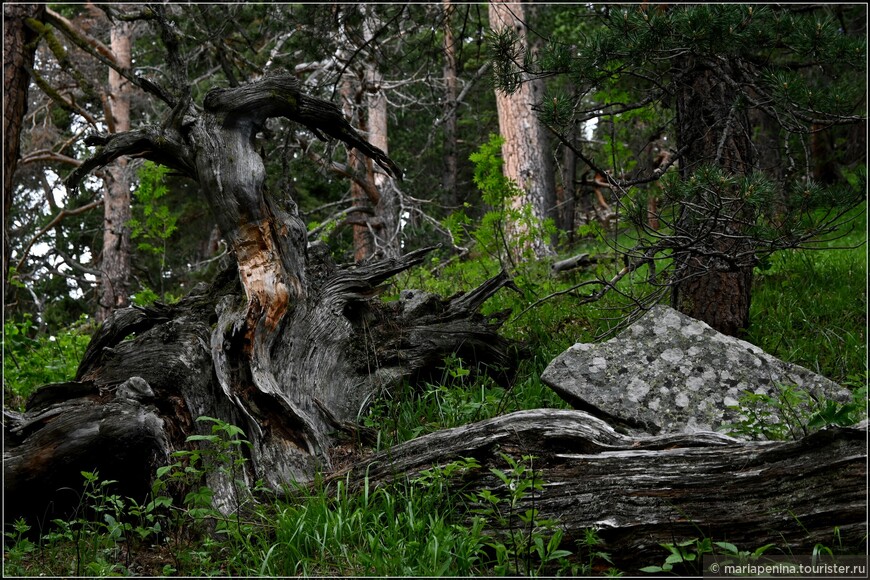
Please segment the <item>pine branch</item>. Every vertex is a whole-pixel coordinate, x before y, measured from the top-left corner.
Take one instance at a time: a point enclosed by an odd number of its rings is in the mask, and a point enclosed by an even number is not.
[[[67,217],[87,212],[103,204],[103,200],[100,199],[75,209],[69,209],[65,208],[35,235],[30,240],[25,246],[22,252],[22,256],[19,260],[15,270],[20,271],[29,254],[32,247],[41,237],[60,223]]]

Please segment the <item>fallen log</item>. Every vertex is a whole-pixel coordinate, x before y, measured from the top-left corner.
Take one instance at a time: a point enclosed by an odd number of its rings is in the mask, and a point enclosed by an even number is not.
[[[553,263],[551,267],[551,275],[556,275],[579,269],[587,269],[596,264],[615,261],[616,257],[612,255],[591,255],[587,253],[582,253]]]
[[[752,550],[771,542],[788,554],[811,554],[816,544],[847,547],[864,554],[867,537],[867,453],[866,424],[855,428],[828,428],[795,442],[742,442],[722,434],[710,432],[638,438],[620,434],[603,421],[581,411],[542,409],[518,412],[474,424],[433,433],[392,448],[332,476],[382,485],[463,458],[475,458],[482,468],[466,472],[452,483],[466,495],[481,491],[505,492],[503,482],[489,469],[511,470],[501,452],[535,471],[545,484],[539,492],[527,493],[516,508],[517,514],[537,508],[540,519],[554,519],[565,532],[561,548],[576,552],[586,529],[596,529],[603,542],[599,549],[610,554],[616,569],[629,573],[663,562],[668,553],[659,545],[697,538],[709,538]],[[504,534],[509,530],[496,528],[489,531]],[[497,520],[488,520],[487,526],[497,526]]]
[[[348,143],[397,177],[402,173],[383,152],[366,143],[330,103],[303,94],[294,76],[278,73],[240,87],[210,91],[201,108],[193,107],[189,94],[179,96],[165,122],[123,133],[89,138],[101,148],[69,177],[73,187],[89,172],[123,155],[143,156],[197,181],[237,264],[177,304],[120,310],[111,316],[92,339],[74,381],[40,388],[29,400],[24,414],[4,410],[4,524],[22,515],[40,522],[67,515],[80,502],[81,471],[99,471],[101,478],[118,480],[117,493],[141,498],[158,468],[171,462],[171,452],[193,447],[187,437],[210,433],[196,418],[206,415],[241,428],[251,443],[241,485],[222,472],[209,473],[206,478],[217,508],[228,514],[258,480],[278,492],[290,481],[304,482],[331,468],[330,453],[342,433],[363,414],[374,399],[405,380],[422,379],[452,353],[490,369],[507,382],[516,358],[511,342],[498,335],[499,318],[477,313],[484,301],[510,281],[504,272],[470,293],[447,300],[406,293],[406,299],[386,303],[377,298],[386,279],[422,262],[426,249],[392,260],[343,267],[333,264],[325,247],[308,246],[305,226],[294,207],[279,207],[267,193],[265,170],[252,138],[270,117],[284,117]],[[383,482],[470,455],[485,468],[470,473],[462,484],[478,490],[497,489],[501,482],[488,468],[507,468],[503,454],[532,463],[547,485],[527,495],[516,509],[534,507],[564,527],[567,550],[587,528],[597,528],[617,567],[627,572],[660,559],[659,543],[706,535],[748,548],[772,541],[796,551],[830,540],[835,526],[846,545],[859,545],[866,537],[866,438],[859,429],[830,429],[794,443],[742,443],[712,433],[637,439],[621,435],[599,420],[579,411],[526,411],[423,437],[392,449],[337,475]]]
[[[551,274],[558,274],[562,272],[588,266],[593,263],[593,261],[588,253],[582,253],[569,258],[555,262],[551,267]]]

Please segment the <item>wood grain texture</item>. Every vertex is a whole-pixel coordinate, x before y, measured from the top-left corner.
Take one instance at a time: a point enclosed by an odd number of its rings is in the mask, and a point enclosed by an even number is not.
[[[332,477],[358,482],[367,476],[371,484],[382,484],[397,478],[414,477],[424,470],[465,457],[474,457],[483,465],[452,483],[465,493],[482,490],[504,495],[503,485],[488,468],[510,469],[498,453],[505,453],[519,461],[530,455],[535,458],[525,464],[534,468],[545,483],[542,492],[527,495],[515,511],[537,508],[541,518],[553,518],[566,531],[562,547],[576,552],[585,529],[595,528],[605,543],[599,548],[611,554],[618,569],[631,574],[644,566],[662,563],[667,554],[660,545],[699,537],[730,542],[749,551],[769,543],[795,554],[811,554],[816,544],[849,546],[862,554],[867,532],[867,459],[866,424],[857,428],[828,428],[796,442],[763,442],[745,443],[714,432],[635,438],[618,433],[603,421],[581,411],[542,409],[518,412],[474,424],[426,435],[374,456]]]

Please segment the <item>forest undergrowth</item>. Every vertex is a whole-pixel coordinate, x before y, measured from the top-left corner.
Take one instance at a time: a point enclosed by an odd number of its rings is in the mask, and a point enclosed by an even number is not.
[[[618,575],[593,529],[566,549],[558,522],[531,520],[519,535],[488,536],[486,522],[505,517],[512,505],[544,484],[532,458],[510,459],[497,475],[502,485],[493,491],[466,493],[457,482],[464,471],[481,468],[473,459],[465,459],[377,489],[365,480],[359,489],[342,480],[289,487],[284,498],[276,498],[262,488],[256,502],[243,506],[232,516],[222,516],[210,506],[211,491],[198,482],[209,469],[239,470],[243,461],[244,432],[213,419],[204,451],[177,457],[180,462],[159,470],[151,497],[138,501],[113,494],[113,484],[94,473],[83,472],[80,509],[71,519],[37,523],[20,521],[4,530],[4,576],[209,575],[279,576],[310,575],[442,576],[447,575]],[[508,312],[502,332],[525,345],[513,383],[502,386],[461,359],[450,356],[431,382],[405,386],[373,405],[359,421],[373,434],[375,443],[359,453],[381,450],[424,434],[519,410],[542,407],[567,407],[539,378],[548,362],[574,342],[590,342],[610,334],[630,305],[625,297],[611,292],[598,302],[576,308],[577,292],[560,293],[586,279],[607,275],[614,265],[603,259],[591,269],[552,276],[547,259],[522,264],[513,272],[517,290],[504,289],[485,304],[485,314]],[[856,220],[829,249],[810,252],[778,252],[756,270],[751,319],[745,338],[777,357],[806,367],[855,390],[866,403],[866,265],[866,205],[855,210]],[[4,406],[18,411],[37,386],[71,379],[93,329],[86,321],[52,336],[37,335],[32,320],[4,324]],[[480,255],[447,262],[435,258],[395,279],[390,294],[394,299],[404,289],[420,289],[446,295],[468,290],[502,269],[496,255]],[[591,236],[565,252],[606,256],[611,250],[602,240]],[[192,490],[179,502],[167,490],[182,482]],[[749,557],[761,546],[739,546],[734,553]],[[724,550],[709,538],[698,538],[694,545]],[[643,285],[643,273],[620,284]],[[837,551],[834,529],[831,544],[821,549]]]

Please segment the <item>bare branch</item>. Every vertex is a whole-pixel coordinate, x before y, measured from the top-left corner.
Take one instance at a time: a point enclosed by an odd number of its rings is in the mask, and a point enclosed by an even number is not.
[[[239,87],[210,90],[203,101],[205,109],[214,113],[242,114],[262,124],[267,118],[282,116],[305,126],[324,141],[323,133],[340,140],[372,159],[391,176],[401,180],[403,172],[383,151],[367,142],[347,121],[340,110],[334,103],[301,93],[299,81],[290,73],[279,73]]]
[[[29,254],[30,251],[35,242],[67,217],[84,213],[102,205],[104,200],[100,199],[75,209],[64,209],[36,234],[26,245],[23,251],[22,256],[17,264],[16,269],[20,271]]]
[[[98,125],[97,120],[87,111],[62,95],[56,90],[35,70],[28,67],[27,70],[33,80],[40,89],[54,102],[64,109],[72,113],[80,115],[91,125],[95,127]]]
[[[337,162],[317,154],[312,150],[308,141],[297,136],[297,140],[305,151],[305,155],[321,167],[340,177],[350,179],[364,190],[367,196],[372,203],[377,204],[380,199],[380,193],[373,183],[370,182],[365,175],[354,171],[345,164]]]
[[[61,258],[64,262],[73,268],[86,274],[90,274],[99,277],[103,276],[103,272],[83,265],[55,246],[51,251]],[[72,278],[80,282],[85,282],[92,284],[93,280],[89,280],[79,277],[72,276],[59,272],[58,273],[66,277]]]
[[[81,165],[83,161],[46,149],[42,149],[30,153],[20,160],[20,164],[23,165],[40,162],[56,162],[77,167]]]
[[[86,34],[65,18],[47,7],[46,11],[47,21],[60,31],[77,46],[143,90],[157,97],[172,107],[175,101],[164,88],[154,82],[135,75],[131,69],[124,68],[118,64],[112,51],[98,40],[93,38]]]
[[[330,216],[319,225],[308,232],[307,235],[309,239],[316,237],[318,234],[331,224],[337,222],[344,217],[354,213],[365,213],[374,214],[373,209],[367,206],[351,206],[353,207],[346,208]]]
[[[104,166],[122,156],[141,157],[172,168],[189,177],[196,177],[195,165],[189,157],[187,149],[173,133],[171,129],[161,130],[150,125],[136,130],[109,135],[91,135],[85,139],[86,144],[103,146],[96,154],[86,160],[69,175],[65,183],[74,193],[83,178],[93,170]]]

